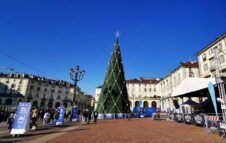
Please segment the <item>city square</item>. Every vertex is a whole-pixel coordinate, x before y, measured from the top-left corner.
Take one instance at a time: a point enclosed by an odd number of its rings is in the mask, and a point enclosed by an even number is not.
[[[202,128],[197,126],[182,124],[184,123],[177,123],[170,121],[154,121],[150,118],[140,119],[135,118],[130,120],[126,119],[114,120],[101,120],[96,124],[91,123],[90,125],[85,124],[81,126],[79,125],[74,125],[71,127],[67,127],[60,129],[55,128],[50,130],[42,131],[37,131],[37,133],[31,133],[21,138],[16,138],[10,139],[14,141],[37,143],[40,142],[47,142],[51,143],[58,142],[63,142],[67,143],[74,142],[89,143],[98,142],[103,143],[101,142],[114,143],[114,142],[121,143],[125,143],[129,142],[134,143],[150,143],[154,142],[159,143],[165,142],[192,143],[222,143],[226,140],[221,140],[217,134],[205,135]],[[9,142],[9,136],[1,136],[0,142]],[[164,138],[161,137],[164,136]]]
[[[226,34],[225,23],[226,4],[225,0],[195,1],[162,0],[140,1],[93,1],[89,2],[81,1],[13,1],[0,1],[0,4],[0,53],[0,142],[7,143],[11,142],[32,143],[76,142],[81,143],[141,143],[222,143],[226,141]]]

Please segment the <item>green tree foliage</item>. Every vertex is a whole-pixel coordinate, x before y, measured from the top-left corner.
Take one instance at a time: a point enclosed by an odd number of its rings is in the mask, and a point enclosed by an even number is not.
[[[105,78],[102,88],[101,92],[97,106],[97,111],[100,113],[124,113],[128,112],[129,108],[129,104],[128,95],[127,91],[125,78],[124,73],[122,60],[121,56],[120,47],[118,40],[118,38],[117,36],[116,42],[114,46],[114,50],[112,54],[110,62],[108,68]]]

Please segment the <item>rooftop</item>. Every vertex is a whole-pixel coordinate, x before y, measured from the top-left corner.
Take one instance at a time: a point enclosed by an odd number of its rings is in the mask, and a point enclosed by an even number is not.
[[[189,67],[198,68],[199,67],[199,63],[195,61],[189,61],[187,62],[181,62],[181,66],[185,67]]]
[[[147,78],[141,77],[137,79],[132,79],[125,81],[128,83],[140,83],[151,84],[155,84],[159,82],[160,80],[160,78]]]
[[[66,81],[62,80],[56,80],[50,79],[43,77],[30,74],[22,73],[7,73],[9,74],[0,73],[0,77],[13,78],[26,78],[34,80],[43,82],[52,84],[56,85],[65,86],[72,86],[74,85]]]
[[[212,42],[206,46],[204,47],[206,48],[204,48],[195,55],[198,56],[204,52],[209,48],[221,40],[225,38],[226,38],[226,33],[225,33],[221,35]]]

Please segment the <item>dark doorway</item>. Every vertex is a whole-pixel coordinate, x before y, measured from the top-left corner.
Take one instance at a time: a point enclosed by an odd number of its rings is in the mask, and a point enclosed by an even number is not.
[[[58,108],[60,106],[60,102],[56,102],[55,104],[55,108]]]
[[[8,98],[5,102],[6,105],[12,105],[13,101],[11,98]]]
[[[136,101],[135,103],[135,107],[138,107],[139,103],[139,101]]]
[[[157,105],[156,101],[152,101],[152,107],[156,108],[157,106]]]
[[[143,104],[143,108],[148,108],[149,107],[148,102],[149,101],[144,101]]]

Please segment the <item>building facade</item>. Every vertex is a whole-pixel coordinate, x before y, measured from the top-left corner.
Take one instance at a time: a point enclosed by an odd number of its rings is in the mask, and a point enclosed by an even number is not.
[[[171,100],[174,100],[174,104],[176,102],[179,104],[181,104],[187,100],[187,98],[176,98],[172,99],[171,96],[174,89],[179,86],[182,81],[187,78],[198,78],[200,77],[199,70],[199,66],[198,62],[194,61],[190,61],[188,62],[181,62],[179,67],[178,67],[164,77],[158,84],[158,88],[160,95],[162,98],[162,100],[164,107],[162,107],[162,110],[173,109],[174,107],[173,101]],[[196,101],[198,100],[196,99],[192,99]]]
[[[197,53],[198,60],[199,62],[200,72],[200,76],[204,78],[215,78],[216,72],[215,74],[216,66],[215,54],[218,58],[218,61],[222,75],[222,76],[226,77],[226,60],[225,62],[226,56],[226,33],[219,37],[213,42],[204,48],[204,49]]]
[[[142,104],[141,107],[155,107],[160,108],[160,96],[157,89],[157,85],[160,80],[159,78],[154,79],[152,78],[141,78],[143,77],[136,79],[126,80],[126,85],[129,98],[130,106],[131,110],[138,105],[141,100]],[[98,101],[102,86],[98,86],[96,89],[96,92],[95,101]]]
[[[71,103],[74,92],[74,86],[68,82],[60,80],[53,80],[42,77],[21,73],[11,74],[13,73],[9,74],[0,74],[0,104],[2,108],[6,108],[11,107],[15,108],[17,104],[18,102],[25,101],[32,102],[32,106],[37,106],[42,109],[52,109],[57,107],[63,104],[67,107]],[[7,109],[1,109],[4,110],[9,110]]]
[[[173,102],[178,102],[176,103],[181,104],[187,100],[189,99],[187,98],[177,98],[171,99],[171,95],[174,89],[179,86],[182,81],[187,78],[195,78],[200,77],[199,70],[199,66],[198,62],[194,61],[191,61],[187,62],[181,62],[179,67],[178,67],[168,74],[162,79],[158,78],[142,78],[127,80],[126,82],[127,88],[130,104],[131,109],[132,109],[137,106],[138,106],[139,101],[142,101],[142,106],[140,107],[153,107],[160,108],[165,111],[168,109],[174,109],[174,105]],[[95,100],[98,101],[100,92],[101,92],[101,86],[100,86],[96,88],[96,93]],[[194,98],[193,99],[194,101],[198,101],[200,99]]]
[[[156,100],[157,108],[161,107],[162,111],[170,110],[174,109],[176,103],[178,106],[189,99],[184,97],[185,98],[176,97],[172,98],[172,94],[175,89],[180,85],[183,80],[190,78],[215,78],[216,74],[216,68],[218,64],[219,66],[221,77],[224,77],[224,81],[225,83],[226,71],[226,33],[219,37],[214,41],[210,44],[205,47],[204,49],[197,53],[198,62],[195,61],[181,62],[179,66],[160,80],[155,79],[141,78],[137,79],[127,80],[127,90],[129,95],[129,99],[131,103],[131,109],[138,104],[138,101],[142,101],[142,107],[153,107],[152,102]],[[96,96],[95,98],[98,102],[98,96],[101,90],[101,86],[96,88]],[[198,102],[202,101],[202,99],[193,97],[192,100]]]
[[[160,97],[157,86],[158,86],[158,82],[160,81],[160,78],[144,78],[140,77],[142,78],[128,80],[126,81],[127,83],[127,89],[129,97],[129,99],[132,110],[135,106],[136,108],[141,100],[142,104],[141,107],[145,108],[147,107],[151,107],[160,108]]]

